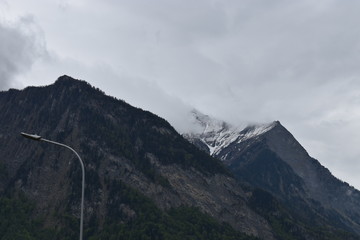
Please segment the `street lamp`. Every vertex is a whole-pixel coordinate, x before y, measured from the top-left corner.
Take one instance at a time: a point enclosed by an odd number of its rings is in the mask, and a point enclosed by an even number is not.
[[[21,131],[21,135],[26,138],[37,141],[42,141],[46,142],[60,146],[64,147],[71,150],[78,158],[81,165],[82,173],[82,189],[81,204],[81,208],[80,227],[80,240],[84,239],[83,238],[83,218],[84,204],[84,200],[85,180],[85,170],[83,162],[78,153],[72,148],[64,144],[49,140],[45,139],[40,136],[32,134],[29,134],[22,132]]]

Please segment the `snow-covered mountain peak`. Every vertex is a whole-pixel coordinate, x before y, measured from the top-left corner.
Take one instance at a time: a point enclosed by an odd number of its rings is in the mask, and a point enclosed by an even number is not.
[[[231,144],[235,142],[239,143],[245,140],[256,137],[268,131],[274,127],[278,124],[278,122],[274,122],[266,124],[253,124],[249,125],[243,124],[238,126],[234,126],[221,120],[215,119],[203,114],[196,110],[192,110],[192,115],[194,119],[194,123],[201,127],[201,131],[196,133],[193,132],[184,134],[185,138],[194,143],[199,141],[206,146],[208,150],[210,155],[215,156],[223,149]]]
[[[205,115],[200,112],[196,110],[192,110],[191,114],[193,119],[193,123],[198,126],[199,126],[201,131],[200,132],[201,134],[213,132],[217,132],[230,129],[232,126],[224,121],[213,118],[207,115]]]

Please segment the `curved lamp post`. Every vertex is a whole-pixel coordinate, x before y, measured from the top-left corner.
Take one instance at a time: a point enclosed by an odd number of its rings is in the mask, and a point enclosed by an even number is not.
[[[25,137],[26,138],[37,141],[42,141],[46,142],[60,146],[64,147],[71,150],[78,158],[81,165],[82,173],[82,189],[81,204],[81,208],[80,227],[80,240],[84,239],[83,238],[83,218],[84,204],[84,200],[85,180],[85,171],[84,164],[78,153],[72,148],[64,144],[49,140],[45,139],[40,136],[31,134],[26,134],[28,133],[21,132],[21,135]]]

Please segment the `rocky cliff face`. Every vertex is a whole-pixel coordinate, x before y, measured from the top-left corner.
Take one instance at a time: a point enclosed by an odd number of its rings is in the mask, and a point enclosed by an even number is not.
[[[20,132],[34,133],[49,139],[65,143],[77,150],[84,160],[86,171],[85,225],[94,225],[100,231],[111,218],[120,223],[132,221],[140,216],[137,210],[133,208],[129,199],[129,188],[145,196],[155,203],[158,208],[166,210],[183,206],[192,206],[213,217],[220,222],[226,222],[239,231],[265,239],[275,239],[273,231],[267,221],[248,206],[249,196],[219,161],[198,150],[184,139],[164,120],[148,112],[133,107],[120,100],[106,96],[100,90],[95,89],[85,82],[62,76],[52,85],[44,87],[30,87],[23,90],[12,90],[0,93],[0,181],[0,196],[14,196],[21,193],[36,203],[36,215],[45,218],[45,225],[55,229],[65,227],[61,216],[78,216],[79,204],[81,173],[78,163],[71,152],[43,142],[30,141],[21,137]]]
[[[224,123],[215,125],[211,123],[212,119],[201,116],[194,118],[205,128],[202,133],[191,133],[185,134],[186,138],[197,146],[225,163],[238,179],[263,189],[271,193],[288,206],[292,212],[306,221],[319,225],[330,225],[360,233],[360,192],[352,187],[336,178],[316,160],[310,157],[306,151],[294,137],[279,122],[236,128]]]

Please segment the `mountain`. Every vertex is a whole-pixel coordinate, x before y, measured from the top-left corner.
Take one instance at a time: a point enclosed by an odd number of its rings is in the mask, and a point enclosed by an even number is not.
[[[0,93],[0,235],[0,239],[77,239],[81,186],[81,173],[79,163],[72,152],[44,142],[32,141],[21,136],[20,132],[34,133],[51,140],[67,144],[76,150],[85,162],[86,179],[84,235],[86,239],[251,239],[257,237],[264,239],[276,239],[274,232],[266,219],[250,207],[250,192],[243,188],[220,161],[199,150],[178,134],[170,124],[163,119],[149,112],[133,107],[121,100],[107,96],[100,90],[83,81],[66,76],[62,76],[52,85],[41,87],[29,87],[22,90],[11,89]]]
[[[188,133],[184,135],[188,140],[207,153],[223,161],[237,179],[262,189],[270,193],[290,211],[292,215],[303,221],[316,226],[322,226],[329,225],[341,228],[345,230],[360,233],[360,192],[348,184],[335,177],[315,159],[311,157],[290,132],[277,121],[267,124],[263,124],[235,127],[227,123],[213,119],[194,110],[193,115],[196,123],[204,129],[197,133]]]
[[[228,169],[221,161],[200,150],[186,140],[165,120],[149,112],[133,107],[121,100],[106,95],[86,82],[62,75],[53,85],[41,87],[29,87],[22,90],[13,89],[0,93],[0,239],[66,239],[78,239],[81,187],[81,168],[72,151],[41,141],[32,141],[21,136],[20,132],[34,133],[48,139],[69,145],[77,151],[84,161],[86,174],[84,239],[150,239],[169,240],[200,239],[213,240],[217,239],[248,240],[252,239],[281,240],[304,239],[308,240],[359,239],[358,235],[351,233],[352,229],[345,229],[326,222],[321,226],[302,221],[274,195],[255,186],[238,181],[239,176],[233,168]],[[242,136],[243,142],[252,141],[275,128],[254,128]],[[211,151],[220,154],[233,145],[235,141],[223,141],[221,147]],[[232,130],[230,125],[223,126]]]

